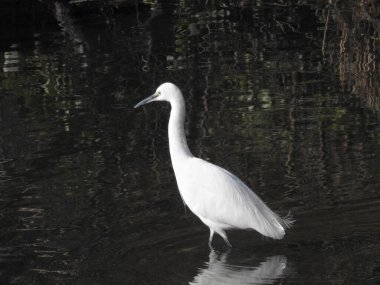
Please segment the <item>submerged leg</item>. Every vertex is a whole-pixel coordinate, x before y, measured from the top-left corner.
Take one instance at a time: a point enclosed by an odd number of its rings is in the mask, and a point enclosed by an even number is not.
[[[227,246],[227,247],[232,248],[232,245],[229,241],[227,237],[227,233],[226,235],[225,231],[221,230],[217,232],[224,240],[226,242]]]
[[[209,240],[208,244],[211,249],[212,247],[212,241],[214,233],[214,230],[210,228],[210,233]]]

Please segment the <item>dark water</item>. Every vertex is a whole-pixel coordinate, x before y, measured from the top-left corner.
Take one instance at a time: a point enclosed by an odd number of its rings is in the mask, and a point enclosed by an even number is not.
[[[0,209],[0,284],[380,284],[380,131],[378,101],[378,31],[375,24],[351,7],[336,6],[319,1],[304,3],[253,1],[166,1],[162,3],[114,3],[42,1],[3,1],[0,8]],[[133,105],[153,92],[159,84],[167,81],[175,82],[185,94],[188,112],[186,125],[189,143],[194,154],[224,167],[241,177],[277,212],[283,215],[290,210],[297,222],[282,241],[273,241],[247,231],[233,231],[228,235],[235,248],[227,252],[222,240],[216,236],[214,251],[208,249],[208,228],[184,208],[177,190],[168,150],[167,127],[169,106],[161,103],[134,110]],[[357,41],[356,35],[361,28],[368,33]],[[376,12],[371,7],[367,11],[370,16]]]

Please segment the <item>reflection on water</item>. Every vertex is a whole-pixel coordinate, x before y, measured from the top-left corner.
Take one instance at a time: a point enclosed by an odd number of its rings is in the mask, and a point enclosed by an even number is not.
[[[354,284],[377,282],[380,274],[380,193],[380,130],[378,108],[367,100],[378,92],[378,37],[377,10],[367,2],[362,5],[347,1],[276,2],[258,1],[134,1],[79,1],[25,1],[3,0],[0,4],[0,284],[50,284],[67,283],[90,284],[177,284],[201,282],[204,275],[245,280],[244,276],[272,270],[281,263],[291,263],[293,270],[285,272],[280,265],[267,282],[275,282],[277,272],[282,283],[290,284]],[[162,105],[136,112],[132,108],[135,102],[150,95],[163,81],[171,81],[180,86],[186,98],[188,114],[186,124],[189,145],[194,154],[217,164],[239,175],[277,212],[285,215],[290,208],[298,223],[282,241],[263,240],[256,232],[230,232],[231,240],[235,246],[228,257],[212,252],[208,264],[207,230],[193,215],[184,212],[170,163],[167,138],[168,106]],[[216,240],[216,248],[224,246]]]
[[[257,267],[241,266],[236,266],[227,264],[228,252],[224,252],[223,254],[219,254],[211,249],[208,263],[206,263],[207,268],[201,269],[193,281],[188,284],[212,285],[213,284],[274,284],[284,277],[284,273],[287,261],[284,256],[274,256],[266,258],[266,260],[260,263]]]
[[[380,75],[378,71],[378,67],[380,63],[380,58],[378,53],[379,45],[380,26],[379,15],[379,8],[374,1],[332,1],[332,5],[327,7],[324,14],[324,18],[326,23],[325,30],[325,34],[328,45],[333,45],[340,48],[328,48],[326,55],[328,57],[327,61],[334,65],[344,90],[351,91],[364,97],[369,107],[380,110]]]
[[[5,51],[3,57],[4,55],[3,71],[4,73],[8,73],[15,72],[19,71],[20,62],[20,55],[18,51],[7,51],[6,53]]]

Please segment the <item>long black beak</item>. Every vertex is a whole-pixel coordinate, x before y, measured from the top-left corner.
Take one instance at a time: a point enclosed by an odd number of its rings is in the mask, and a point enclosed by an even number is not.
[[[133,107],[136,108],[137,108],[148,103],[152,102],[157,96],[157,94],[154,94],[150,96],[141,101]]]

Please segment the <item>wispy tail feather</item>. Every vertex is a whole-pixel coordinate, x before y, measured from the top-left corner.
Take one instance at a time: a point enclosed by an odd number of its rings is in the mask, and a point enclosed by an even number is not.
[[[295,218],[294,220],[292,213],[289,211],[287,215],[282,218],[280,219],[282,219],[282,223],[285,228],[292,228],[295,222]]]
[[[279,216],[267,207],[265,207],[265,212],[260,214],[263,216],[260,220],[260,226],[253,228],[264,235],[274,239],[282,239],[285,235],[285,230],[292,227],[295,221],[292,216],[290,212],[284,217]]]

